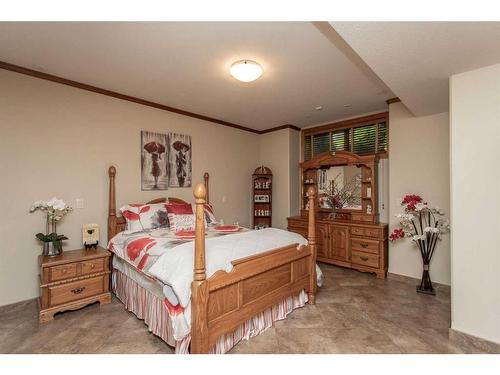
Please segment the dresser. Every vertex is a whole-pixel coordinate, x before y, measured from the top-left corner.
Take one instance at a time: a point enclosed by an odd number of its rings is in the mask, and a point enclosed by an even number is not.
[[[385,278],[387,273],[388,265],[388,228],[387,224],[379,224],[350,221],[340,221],[317,218],[316,224],[317,261],[337,265],[354,269],[364,272],[371,272],[376,274],[378,278]],[[288,217],[288,230],[299,234],[307,238],[307,217],[300,216]]]
[[[57,257],[39,256],[39,265],[40,273],[39,278],[41,294],[39,301],[39,321],[43,323],[52,320],[55,313],[70,310],[78,309],[94,302],[107,303],[111,302],[110,283],[110,252],[100,247],[96,249],[88,250],[83,249],[67,251]]]

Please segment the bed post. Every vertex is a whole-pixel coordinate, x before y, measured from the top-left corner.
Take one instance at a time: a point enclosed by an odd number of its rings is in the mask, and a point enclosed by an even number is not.
[[[191,354],[197,354],[208,353],[208,319],[207,314],[208,292],[208,283],[206,279],[205,249],[204,205],[206,201],[207,192],[204,184],[198,183],[194,189],[195,202],[196,206],[194,254],[194,279],[191,286],[192,290],[191,303],[192,314],[191,323]]]
[[[310,186],[307,192],[309,212],[308,213],[308,244],[311,249],[312,253],[311,261],[310,278],[310,282],[308,294],[308,304],[315,304],[315,297],[317,285],[316,274],[316,232],[315,224],[316,196],[316,191],[314,186]]]
[[[115,233],[111,233],[112,229],[116,227],[116,219],[117,221],[116,212],[116,206],[115,187],[115,183],[116,169],[114,166],[110,166],[108,170],[109,182],[109,198],[108,196],[109,201],[108,222],[108,229],[107,233],[108,237],[108,242],[112,238]]]
[[[209,174],[210,173],[206,172],[204,174],[204,182],[206,190],[206,203],[208,204],[210,203],[209,198]]]

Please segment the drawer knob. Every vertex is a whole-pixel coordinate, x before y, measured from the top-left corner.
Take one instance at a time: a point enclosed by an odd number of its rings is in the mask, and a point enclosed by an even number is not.
[[[79,294],[83,292],[85,289],[85,287],[81,287],[73,289],[70,291],[75,294]]]
[[[367,248],[368,246],[368,244],[364,243],[359,244],[364,248]]]
[[[67,269],[65,267],[62,271],[63,275],[65,273],[67,273]]]
[[[360,256],[360,259],[363,261],[368,261],[369,258],[365,256]]]
[[[90,267],[93,269],[94,267],[95,269],[95,264],[92,263]]]

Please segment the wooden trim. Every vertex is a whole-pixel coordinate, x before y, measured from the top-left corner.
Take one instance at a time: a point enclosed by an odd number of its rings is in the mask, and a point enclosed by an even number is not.
[[[61,77],[38,71],[12,64],[6,62],[0,61],[0,69],[6,70],[61,84],[92,92],[127,101],[182,115],[234,128],[258,134],[261,134],[261,131],[226,121],[168,106],[143,99],[90,85]]]
[[[263,134],[271,132],[289,128],[294,130],[299,131],[302,129],[294,125],[288,124],[285,125],[279,126],[263,130],[259,131],[259,134]]]
[[[391,104],[399,102],[401,102],[401,100],[397,97],[393,97],[395,98],[391,98],[386,101],[386,102],[388,105]]]
[[[303,136],[312,135],[329,131],[339,130],[352,127],[356,127],[370,124],[382,121],[386,121],[388,123],[389,112],[382,112],[376,114],[340,121],[302,130]]]

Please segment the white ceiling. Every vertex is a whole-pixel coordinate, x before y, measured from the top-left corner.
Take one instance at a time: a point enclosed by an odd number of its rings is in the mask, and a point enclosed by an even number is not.
[[[0,23],[0,60],[32,69],[185,110],[231,122],[259,130],[287,124],[303,127],[375,111],[386,109],[385,100],[393,96],[385,85],[377,85],[376,80],[371,79],[311,23],[304,22],[246,23],[139,23]],[[237,81],[227,73],[232,62],[245,58],[258,61],[264,67],[264,75],[256,82],[245,84]],[[315,106],[323,106],[321,111],[314,110]]]
[[[451,75],[493,64],[500,63],[500,22],[331,22],[331,24],[340,35],[390,88],[415,115],[425,115],[448,111],[449,87],[449,79]]]

